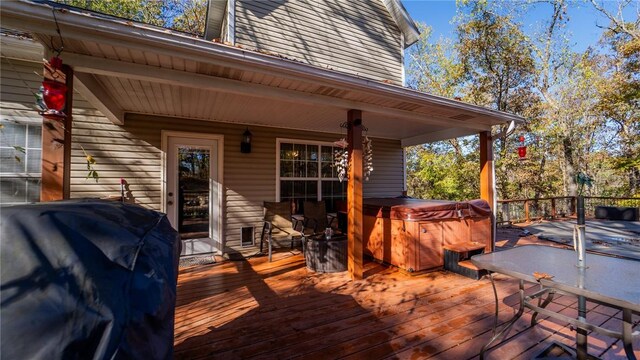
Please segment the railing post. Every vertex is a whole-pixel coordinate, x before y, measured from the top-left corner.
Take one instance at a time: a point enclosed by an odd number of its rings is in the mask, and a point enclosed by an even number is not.
[[[511,217],[509,204],[508,202],[504,202],[503,204],[502,202],[502,208],[503,222],[505,222],[509,224],[511,223]]]
[[[555,219],[556,217],[556,205],[555,198],[551,198],[551,213],[552,219]]]
[[[577,201],[575,196],[572,196],[571,199],[571,214],[574,215],[576,214],[576,210],[577,206],[576,201]]]
[[[525,218],[526,222],[530,222],[529,207],[529,201],[528,199],[524,201]]]

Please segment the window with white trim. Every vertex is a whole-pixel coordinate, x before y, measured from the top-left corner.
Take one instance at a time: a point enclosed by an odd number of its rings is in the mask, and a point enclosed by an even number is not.
[[[326,203],[328,212],[336,211],[336,201],[344,201],[346,197],[347,181],[340,182],[337,176],[336,170],[333,166],[334,160],[334,152],[337,148],[331,143],[298,140],[278,139],[277,143],[278,149],[278,178],[277,187],[280,201],[291,201],[295,202],[296,213],[302,213],[304,200],[318,201],[323,199]]]
[[[41,167],[41,138],[42,128],[40,123],[25,123],[2,120],[0,130],[0,204],[16,204],[32,202],[40,201]]]

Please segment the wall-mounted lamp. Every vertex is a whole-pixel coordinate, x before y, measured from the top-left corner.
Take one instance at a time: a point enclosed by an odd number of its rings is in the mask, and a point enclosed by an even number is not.
[[[251,153],[251,148],[252,134],[249,130],[248,127],[243,134],[242,136],[241,147],[241,153]]]

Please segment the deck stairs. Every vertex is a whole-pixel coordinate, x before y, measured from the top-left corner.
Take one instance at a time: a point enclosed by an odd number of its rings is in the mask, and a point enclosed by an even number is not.
[[[465,276],[472,279],[477,280],[487,273],[484,269],[479,269],[474,265],[470,261],[471,256],[484,253],[485,244],[474,242],[462,242],[444,246],[444,269]]]

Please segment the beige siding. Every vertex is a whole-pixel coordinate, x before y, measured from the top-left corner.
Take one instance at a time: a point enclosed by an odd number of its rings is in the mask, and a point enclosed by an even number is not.
[[[130,185],[130,189],[137,202],[154,209],[160,209],[161,183],[161,130],[219,134],[224,135],[224,230],[227,246],[239,247],[240,226],[255,226],[259,232],[262,216],[262,202],[276,199],[276,138],[323,141],[335,141],[340,135],[294,131],[283,129],[249,126],[253,134],[252,153],[243,155],[239,150],[241,138],[246,126],[224,123],[205,122],[193,120],[132,115],[127,118],[123,127],[111,124],[105,118],[92,116],[75,117],[74,138],[74,168],[72,184],[72,196],[103,196],[109,194],[118,194],[120,176],[124,177]],[[365,196],[398,196],[403,187],[402,150],[399,141],[374,139],[374,172],[364,190]],[[100,174],[99,183],[84,179],[86,166],[80,145],[95,157],[97,162],[96,169]]]
[[[41,85],[42,79],[38,74],[42,74],[43,65],[35,62],[29,62],[13,59],[8,59],[3,57],[0,64],[1,78],[0,88],[1,88],[0,106],[2,119],[4,121],[13,121],[36,122],[41,123],[42,119],[38,112],[33,93],[37,91]]]
[[[377,0],[276,0],[266,1],[236,0],[235,35],[236,44],[245,47],[273,53],[321,67],[325,67],[382,81],[388,80],[401,85],[403,76],[401,33],[382,2]]]

